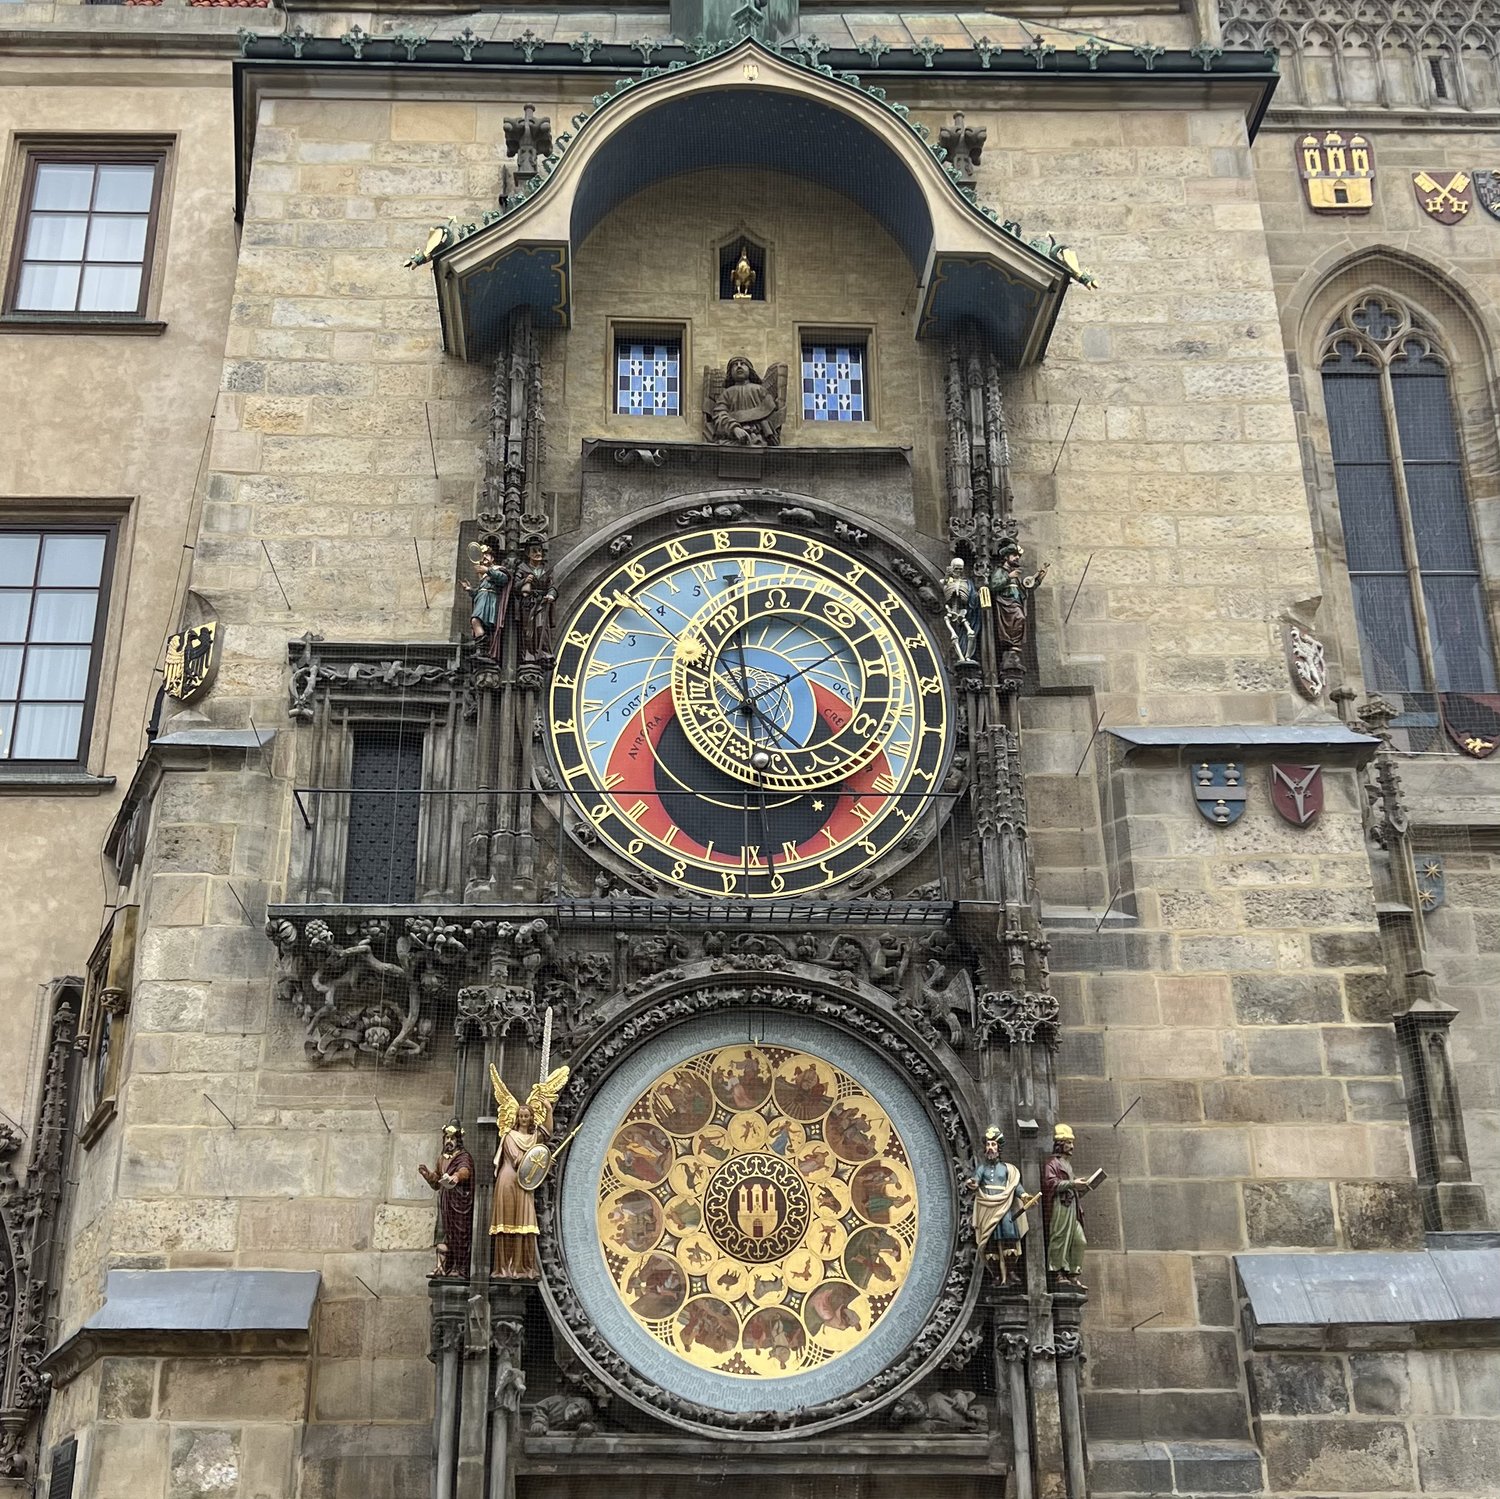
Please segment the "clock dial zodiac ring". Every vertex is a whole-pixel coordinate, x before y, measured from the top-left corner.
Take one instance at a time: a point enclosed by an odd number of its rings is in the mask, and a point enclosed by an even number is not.
[[[628,1110],[608,1146],[598,1183],[596,1218],[601,1249],[611,1282],[636,1323],[676,1356],[703,1369],[745,1378],[779,1379],[835,1360],[870,1336],[895,1303],[908,1279],[918,1228],[917,1190],[906,1147],[884,1108],[856,1079],[822,1057],[781,1046],[741,1043],[699,1053],[657,1077]]]
[[[552,743],[561,777],[607,845],[663,881],[696,893],[765,897],[795,895],[844,879],[880,858],[913,829],[940,782],[951,740],[942,665],[931,634],[902,596],[869,567],[826,542],[773,528],[737,524],[666,539],[616,567],[584,600],[564,635],[551,686]]]

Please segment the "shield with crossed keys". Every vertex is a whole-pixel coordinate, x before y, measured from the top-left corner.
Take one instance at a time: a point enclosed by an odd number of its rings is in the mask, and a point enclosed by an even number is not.
[[[1274,763],[1270,765],[1270,788],[1273,807],[1283,819],[1295,826],[1306,826],[1314,820],[1323,808],[1324,794],[1321,766]]]
[[[1463,222],[1473,202],[1472,180],[1465,171],[1432,174],[1424,170],[1413,174],[1413,184],[1419,204],[1427,214],[1440,223],[1451,226]]]

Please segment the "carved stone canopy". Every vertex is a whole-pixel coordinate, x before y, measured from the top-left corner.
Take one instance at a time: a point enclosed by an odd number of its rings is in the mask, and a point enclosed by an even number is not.
[[[491,357],[513,308],[529,305],[539,327],[570,327],[574,249],[615,206],[643,188],[685,171],[706,168],[766,168],[797,175],[853,199],[893,235],[925,293],[914,324],[918,338],[942,336],[962,323],[977,322],[1010,364],[1026,365],[1041,357],[1068,282],[1081,276],[1059,247],[1037,248],[981,211],[935,156],[903,111],[854,79],[834,77],[791,61],[749,38],[729,50],[691,66],[639,81],[574,117],[556,152],[539,163],[540,187],[482,227],[435,250],[432,258],[446,350],[470,362]]]

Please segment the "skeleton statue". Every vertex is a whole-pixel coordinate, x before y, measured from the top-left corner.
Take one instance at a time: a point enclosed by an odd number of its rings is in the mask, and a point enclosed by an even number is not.
[[[944,617],[952,641],[955,665],[978,665],[976,653],[980,616],[980,593],[962,558],[955,558],[950,562],[943,584],[945,606]]]

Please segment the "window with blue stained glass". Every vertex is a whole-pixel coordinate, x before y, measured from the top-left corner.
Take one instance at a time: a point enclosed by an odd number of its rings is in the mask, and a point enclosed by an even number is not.
[[[804,421],[858,422],[868,420],[865,387],[865,345],[861,342],[841,343],[804,343],[802,347],[802,411]]]
[[[616,340],[616,388],[615,411],[622,415],[671,417],[680,415],[681,342],[676,340],[635,339],[626,337]]]

